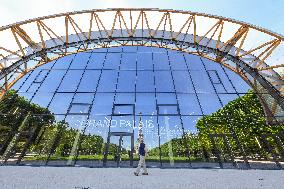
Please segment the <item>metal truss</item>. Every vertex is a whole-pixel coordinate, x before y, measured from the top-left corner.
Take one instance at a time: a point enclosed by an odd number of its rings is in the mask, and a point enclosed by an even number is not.
[[[240,75],[257,93],[263,105],[269,124],[283,123],[284,107],[284,78],[279,75],[279,69],[284,67],[282,60],[284,60],[284,37],[271,31],[249,24],[226,18],[212,15],[186,11],[150,9],[98,9],[85,11],[65,13],[37,18],[2,27],[0,29],[0,98],[22,77],[30,71],[46,63],[68,55],[98,48],[104,48],[116,46],[148,46],[172,49],[201,56],[219,63]]]

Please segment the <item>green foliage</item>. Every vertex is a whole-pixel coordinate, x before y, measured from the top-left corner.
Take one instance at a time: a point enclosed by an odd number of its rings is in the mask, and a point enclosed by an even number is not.
[[[222,108],[208,116],[205,116],[198,120],[196,125],[198,132],[194,134],[192,133],[185,133],[185,135],[179,138],[175,138],[161,145],[161,155],[165,157],[169,156],[169,143],[170,143],[174,157],[179,157],[186,156],[187,148],[192,158],[208,156],[212,151],[212,145],[208,134],[230,134],[235,133],[235,134],[243,146],[251,155],[264,152],[259,151],[259,142],[260,134],[273,133],[278,133],[284,130],[284,126],[272,126],[266,124],[265,115],[260,102],[257,96],[254,92],[250,91],[246,94],[230,102]],[[214,138],[217,145],[221,150],[225,148],[224,140],[220,138]],[[233,137],[228,137],[229,141],[235,152],[239,150]],[[149,150],[149,155],[159,155],[159,147]]]
[[[8,134],[17,131],[35,133],[35,136],[29,150],[30,153],[36,154],[38,159],[48,156],[53,146],[55,149],[51,159],[65,159],[71,155],[78,155],[79,159],[84,160],[101,158],[106,144],[101,136],[84,133],[80,130],[71,128],[67,122],[62,121],[56,122],[55,118],[49,110],[38,105],[28,102],[25,98],[20,96],[14,90],[10,90],[1,101],[0,106],[0,132],[2,136],[0,142],[3,148],[4,141],[8,141],[12,139]],[[159,161],[160,153],[162,157],[162,161],[169,161],[172,154],[174,161],[185,161],[188,156],[197,159],[201,159],[205,156],[209,156],[208,153],[212,151],[212,146],[209,138],[209,134],[230,134],[234,133],[245,148],[250,154],[263,153],[256,150],[260,148],[257,140],[261,134],[268,133],[277,133],[284,130],[284,126],[271,126],[266,124],[264,112],[257,96],[251,90],[247,94],[230,102],[222,108],[215,112],[198,120],[196,126],[199,132],[195,133],[186,133],[178,138],[174,138],[158,147],[149,150],[148,157],[151,161]],[[117,145],[111,143],[109,147],[109,159],[114,158],[118,149]],[[18,143],[18,147],[22,148],[28,136],[22,136]],[[229,138],[231,144],[234,150],[238,150],[236,142],[233,138]],[[122,148],[122,159],[128,159],[128,151]],[[224,141],[216,138],[216,142],[219,147],[224,148]],[[79,154],[71,154],[73,149]]]
[[[13,136],[8,134],[14,132],[21,130],[21,132],[25,132],[29,133],[33,132],[35,137],[33,138],[33,142],[43,126],[53,123],[55,119],[48,109],[40,107],[39,105],[31,103],[23,97],[19,96],[15,90],[9,90],[1,100],[0,105],[0,132],[2,136],[0,142],[2,147],[0,150],[0,154],[2,154],[6,148],[8,143],[4,141],[11,141]],[[24,136],[22,136],[19,143],[28,139]],[[40,114],[43,116],[36,116]]]
[[[258,146],[257,139],[261,134],[268,133],[277,133],[284,130],[284,126],[271,126],[266,124],[264,112],[262,108],[261,104],[257,96],[254,92],[250,91],[247,94],[230,102],[225,106],[209,116],[206,116],[199,120],[196,125],[199,131],[199,137],[202,144],[206,149],[210,149],[210,141],[208,135],[211,134],[218,134],[235,133],[238,138],[249,152],[254,153]],[[236,148],[236,145],[232,146]]]
[[[36,104],[31,103],[23,97],[18,95],[15,90],[9,90],[2,99],[0,105],[0,131],[1,135],[0,146],[0,154],[3,154],[9,143],[17,132],[26,133],[33,133],[34,137],[28,153],[34,153],[40,156],[49,154],[53,145],[56,144],[55,155],[64,157],[70,155],[76,136],[80,146],[76,146],[80,151],[79,153],[83,155],[93,154],[101,154],[103,146],[103,137],[89,134],[82,134],[82,132],[69,127],[68,123],[61,121],[56,123],[54,115],[46,108],[43,108]],[[22,135],[17,144],[17,148],[21,150],[28,139],[29,135]]]

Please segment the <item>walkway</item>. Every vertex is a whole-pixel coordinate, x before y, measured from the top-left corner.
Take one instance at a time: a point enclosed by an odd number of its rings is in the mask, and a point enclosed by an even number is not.
[[[259,170],[209,169],[161,169],[155,168],[149,169],[150,175],[148,176],[134,176],[133,173],[134,169],[126,168],[97,168],[63,167],[39,167],[17,166],[0,166],[0,188],[3,189],[85,189],[136,189],[172,189],[179,188],[177,189],[191,188],[195,189],[206,188],[219,189],[223,188],[238,189],[250,189],[269,188],[278,189],[283,188],[284,184],[284,170]]]

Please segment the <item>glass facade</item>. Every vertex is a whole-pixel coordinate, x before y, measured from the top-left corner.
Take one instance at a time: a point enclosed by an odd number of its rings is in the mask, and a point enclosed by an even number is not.
[[[66,165],[111,166],[115,165],[126,166],[133,160],[135,165],[137,158],[135,151],[139,128],[142,127],[145,142],[149,150],[148,162],[150,166],[186,166],[191,162],[191,155],[198,156],[197,152],[191,151],[191,145],[186,142],[185,136],[194,135],[199,132],[196,123],[202,118],[212,114],[225,106],[230,102],[246,94],[250,88],[240,76],[219,64],[198,56],[161,48],[137,46],[129,47],[125,46],[99,49],[67,56],[39,67],[31,71],[22,78],[11,88],[28,101],[49,110],[56,121],[44,127],[48,128],[40,132],[42,136],[35,147],[37,161],[49,165]],[[48,115],[29,115],[30,116],[43,117]]]

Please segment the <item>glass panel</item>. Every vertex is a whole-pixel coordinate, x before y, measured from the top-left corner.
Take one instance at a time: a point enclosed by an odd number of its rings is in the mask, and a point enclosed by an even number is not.
[[[226,71],[229,77],[238,93],[247,93],[250,88],[250,87],[247,83],[242,80],[240,76],[235,73],[231,71]],[[243,82],[240,82],[241,81]]]
[[[39,92],[55,92],[60,83],[62,78],[63,78],[63,76],[66,71],[64,70],[51,70],[51,71],[40,87],[39,90]]]
[[[199,103],[195,94],[178,94],[178,101],[180,109],[182,115],[202,115],[202,114]]]
[[[161,154],[162,158],[163,166],[168,167],[172,167],[181,165],[184,166],[188,166],[183,164],[187,162],[186,152],[186,149],[183,142],[182,137],[183,133],[182,128],[181,121],[179,116],[159,116],[160,137],[161,149]]]
[[[40,83],[38,83],[32,82],[30,86],[29,87],[26,92],[36,92],[39,87],[40,87]]]
[[[82,136],[83,131],[86,125],[84,124],[87,116],[83,116],[79,115],[81,116],[67,116],[66,119],[66,123],[64,124],[59,124],[57,125],[57,129],[60,133],[61,135],[55,150],[55,152],[51,157],[51,161],[49,161],[48,165],[74,165],[80,144],[80,139]]]
[[[169,71],[157,71],[155,72],[155,76],[156,86],[157,92],[174,92],[173,81],[172,82],[171,72]]]
[[[122,113],[122,115],[125,114],[130,114],[134,115],[134,105],[124,105],[114,104],[113,114],[121,115]]]
[[[152,52],[150,51],[148,52],[138,53],[137,56],[137,69],[140,70],[152,70],[153,68],[152,56]]]
[[[45,78],[49,71],[50,70],[41,70],[35,79],[34,82],[39,83],[43,82],[44,78]]]
[[[201,116],[182,116],[182,120],[185,134],[186,133],[197,133],[198,131],[196,125],[198,121],[198,120],[202,118]]]
[[[33,71],[30,72],[25,75],[14,84],[11,89],[13,89],[18,90],[25,82],[29,77],[30,75]]]
[[[135,70],[136,68],[136,53],[126,53],[122,54],[121,64],[120,69],[123,70]]]
[[[70,69],[84,69],[88,63],[89,58],[91,55],[91,53],[87,52],[89,53],[85,53],[84,52],[80,53],[76,54],[76,55],[73,60],[72,65],[71,63]]]
[[[114,69],[118,70],[120,62],[121,56],[121,54],[119,53],[108,53],[106,59],[106,60],[104,64],[104,69]]]
[[[209,70],[207,71],[209,75],[209,77],[210,77],[213,84],[221,84],[221,81],[218,74],[216,70]]]
[[[234,94],[219,94],[219,96],[223,104],[223,106],[224,106],[230,102],[238,98],[238,95]]]
[[[118,85],[117,92],[133,92],[135,91],[135,87],[136,73],[135,71],[120,71],[119,74]]]
[[[94,97],[94,93],[76,93],[73,100],[73,103],[87,103],[91,104]]]
[[[54,69],[67,69],[70,65],[71,64],[74,57],[75,57],[74,53],[73,55],[66,56],[61,58],[57,60],[53,68]]]
[[[159,93],[155,94],[157,95],[157,104],[177,104],[176,96],[175,93]]]
[[[226,93],[226,91],[222,84],[213,84],[215,89],[216,89],[216,93]]]
[[[137,74],[136,91],[139,92],[154,92],[155,90],[154,80],[154,76],[153,71],[139,71]]]
[[[110,127],[110,131],[113,132],[133,132],[134,122],[134,116],[112,116]]]
[[[96,94],[94,104],[92,108],[92,115],[98,114],[101,115],[111,115],[112,111],[114,96],[114,94],[110,94],[106,93],[102,94],[98,93],[100,94]]]
[[[218,71],[218,75],[219,75],[226,90],[226,92],[231,93],[236,93],[236,91],[233,86],[232,83],[232,82],[227,73],[226,71],[225,73],[225,69],[227,69],[228,72],[232,72],[231,71],[224,67],[221,71]],[[239,81],[242,83],[245,81]]]
[[[157,108],[158,108],[159,115],[168,115],[172,114],[176,115],[179,114],[178,107],[178,105],[163,105],[159,104]]]
[[[115,98],[115,104],[134,104],[135,102],[135,94],[133,93],[116,93]]]
[[[99,127],[100,124],[96,124],[95,120],[91,119],[92,120],[88,120],[86,129],[81,138],[80,148],[78,150],[78,157],[76,163],[76,165],[82,166],[95,167],[100,167],[103,165],[102,162],[103,158],[104,142],[106,142],[106,139],[102,136],[101,132],[107,134],[108,130],[109,129],[102,131],[103,127]]]
[[[113,70],[104,70],[101,76],[100,82],[97,90],[99,91],[97,92],[114,92],[116,88],[116,87],[118,72]]]
[[[187,68],[183,54],[185,53],[175,52],[177,51],[169,51],[169,57],[172,71],[173,70],[187,70]]]
[[[186,62],[189,70],[194,70],[192,71],[196,70],[194,71],[198,70],[203,71],[205,70],[203,65],[201,61],[199,56],[194,55],[190,54],[185,54],[184,57],[185,55]]]
[[[68,70],[68,71],[59,87],[58,91],[61,92],[74,92],[76,90],[83,73],[83,70]]]
[[[31,72],[29,77],[28,78],[22,85],[19,89],[19,92],[27,92],[27,91],[32,83],[33,83],[34,79],[36,78],[40,71],[41,70],[37,69]]]
[[[72,98],[73,96],[73,94],[65,93],[56,93],[49,107],[49,109],[52,113],[59,114],[66,114]]]
[[[193,88],[189,73],[187,72],[189,71],[173,71],[172,74],[173,72],[174,81],[176,92],[189,93],[194,93],[194,88]]]
[[[51,100],[53,95],[53,93],[45,93],[37,92],[33,98],[32,101],[33,103],[37,104],[42,107],[47,107],[47,106]]]
[[[107,141],[108,131],[109,133],[109,128],[111,117],[109,116],[105,116],[91,115],[90,118],[87,123],[86,133],[90,132],[89,133],[94,135],[101,136],[105,142]]]
[[[210,81],[206,72],[202,71],[191,71],[190,74],[191,72],[192,79],[197,93],[215,93],[214,89],[211,82]]]
[[[220,64],[212,61],[208,59],[201,57],[200,58],[204,64],[204,66],[205,66],[207,70],[217,70],[218,72],[222,69],[221,68]]]
[[[136,96],[136,114],[142,113],[140,114],[145,115],[155,115],[157,114],[156,107],[156,101],[155,94],[147,93],[137,93]]]
[[[86,70],[84,74],[78,89],[78,92],[95,92],[97,87],[97,85],[101,72],[102,71],[94,70]]]
[[[87,69],[102,69],[103,65],[106,55],[106,53],[103,53],[94,51],[91,56],[89,62],[87,66]]]
[[[159,135],[158,130],[157,117],[155,116],[136,116],[136,123],[134,131],[135,145],[135,153],[134,157],[135,161],[134,165],[137,166],[139,158],[137,149],[138,145],[137,139],[139,138],[139,134],[138,129],[139,125],[142,126],[142,129],[144,137],[144,142],[148,150],[148,156],[146,156],[147,167],[148,166],[159,167],[160,165],[160,160],[159,139]]]
[[[136,52],[138,47],[139,46],[123,46],[123,52]]]
[[[90,104],[84,104],[76,103],[72,103],[69,113],[72,114],[81,114],[86,113],[84,114],[88,113],[90,106]]]
[[[168,55],[164,52],[155,52],[157,53],[153,53],[153,57],[154,69],[157,70],[170,70],[169,60],[168,59]]]
[[[208,115],[216,111],[221,108],[221,105],[218,98],[216,94],[198,94],[198,95],[203,112],[206,115]]]

